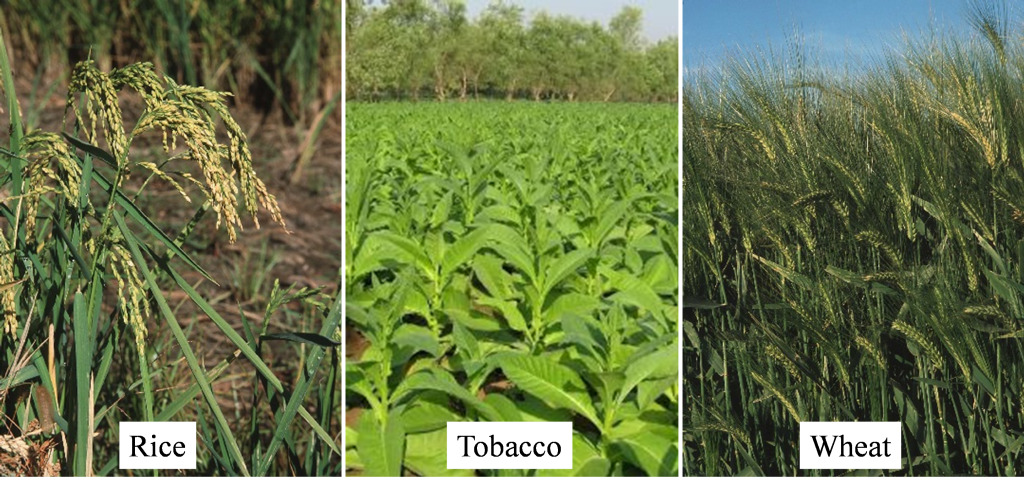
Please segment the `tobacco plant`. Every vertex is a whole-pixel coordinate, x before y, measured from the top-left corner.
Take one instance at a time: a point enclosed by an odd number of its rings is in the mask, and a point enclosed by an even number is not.
[[[347,360],[346,406],[351,423],[346,429],[346,467],[349,474],[445,476],[466,475],[673,475],[677,473],[678,407],[677,272],[676,121],[671,107],[634,105],[369,105],[349,103],[347,110],[346,322],[367,345]],[[573,421],[573,470],[447,470],[444,450],[447,421]]]

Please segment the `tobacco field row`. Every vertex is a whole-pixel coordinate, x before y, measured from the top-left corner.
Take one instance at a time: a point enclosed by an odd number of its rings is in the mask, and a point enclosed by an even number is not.
[[[498,103],[401,105],[348,103],[346,109],[346,169],[345,266],[347,350],[346,377],[346,470],[349,475],[591,475],[678,475],[678,239],[677,112],[674,106]],[[447,470],[445,450],[446,421],[572,421],[574,470]]]

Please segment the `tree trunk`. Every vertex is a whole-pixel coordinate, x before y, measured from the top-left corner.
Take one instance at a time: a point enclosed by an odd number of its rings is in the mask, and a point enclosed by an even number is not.
[[[439,63],[435,68],[435,84],[434,88],[436,97],[438,101],[444,101],[445,97],[444,78],[443,71]]]
[[[612,88],[604,97],[603,102],[608,102],[614,94],[616,92],[616,88]]]
[[[532,96],[534,101],[540,101],[543,88],[542,86],[535,86],[531,88],[531,90]]]
[[[461,77],[460,96],[460,101],[465,101],[467,96],[468,88],[468,76],[464,71]]]

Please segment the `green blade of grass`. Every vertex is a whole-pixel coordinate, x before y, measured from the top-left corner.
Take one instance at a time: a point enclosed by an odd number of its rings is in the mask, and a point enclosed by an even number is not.
[[[82,257],[77,250],[67,234],[61,227],[59,223],[54,223],[53,225],[54,231],[65,245],[65,248],[75,261],[83,273],[83,278],[87,280],[92,278],[91,273]]]
[[[254,350],[230,325],[227,321],[223,319],[205,299],[172,268],[160,257],[156,256],[147,245],[141,248],[157,261],[159,266],[217,326],[235,345],[255,367],[258,372],[266,378],[273,388],[287,396],[289,395],[281,382]],[[315,427],[314,431],[327,433],[321,428],[317,428],[317,424],[306,408],[300,406],[299,413]]]
[[[300,332],[290,332],[288,333],[275,333],[267,334],[262,337],[263,340],[281,340],[313,345],[321,347],[336,347],[342,344],[332,340],[319,334]]]
[[[75,475],[86,476],[90,473],[88,466],[88,450],[91,446],[92,436],[92,429],[90,423],[90,394],[92,355],[93,342],[91,326],[84,297],[80,291],[75,293],[73,305],[74,315],[73,319],[75,350],[76,357],[75,362],[75,381],[77,412],[76,417],[75,447],[73,463],[73,471]]]
[[[153,421],[168,421],[189,403],[199,394],[201,390],[198,382],[193,382],[187,389],[172,400],[168,405],[164,406],[163,410],[154,417]],[[236,350],[233,354],[208,371],[206,376],[208,380],[213,380],[220,376],[238,356],[241,352]]]
[[[231,458],[245,477],[250,475],[236,441],[213,393],[212,387],[191,348],[176,318],[167,304],[134,239],[134,234],[128,229],[122,216],[116,210],[112,214],[128,245],[134,261],[142,273],[159,308],[174,336],[214,416],[220,438],[226,445]]]
[[[265,475],[271,464],[274,454],[288,433],[291,421],[299,410],[309,388],[326,352],[323,347],[315,346],[310,350],[310,354],[295,390],[289,399],[283,414],[277,422],[277,426],[273,438],[267,448],[266,455],[255,473],[260,476]],[[320,334],[325,337],[332,336],[340,324],[342,309],[342,297],[338,296],[336,300],[334,306],[328,315]],[[303,416],[312,427],[320,427],[313,418]],[[334,443],[324,431],[323,437],[328,445]],[[341,452],[334,447],[335,451]]]
[[[98,147],[88,143],[66,133],[62,133],[64,138],[75,147],[84,151],[105,162],[109,166],[114,169],[118,169],[116,162],[111,154],[110,154]]]
[[[7,107],[9,118],[10,151],[19,155],[22,154],[20,149],[23,130],[21,116],[14,86],[13,74],[2,29],[0,29],[0,75],[2,79],[4,91],[7,101]],[[21,196],[23,187],[20,158],[12,155],[9,170],[13,178],[12,196]]]

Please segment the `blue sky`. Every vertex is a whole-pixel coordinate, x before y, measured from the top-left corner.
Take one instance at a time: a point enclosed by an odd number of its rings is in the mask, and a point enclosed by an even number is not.
[[[506,2],[524,7],[525,19],[529,20],[537,12],[543,10],[556,15],[568,15],[578,18],[597,21],[604,25],[626,5],[641,7],[643,14],[643,36],[649,41],[656,41],[671,36],[678,36],[678,2],[673,0],[511,0]],[[492,0],[466,0],[468,16],[475,18]]]
[[[765,47],[770,44],[778,52],[785,52],[787,38],[796,28],[804,39],[804,43],[828,62],[869,61],[885,51],[885,47],[899,45],[900,32],[917,33],[934,26],[941,30],[970,31],[964,15],[967,2],[960,0],[849,0],[845,1],[803,0],[683,0],[683,62],[686,69],[718,64],[727,48],[747,51],[757,46]]]

